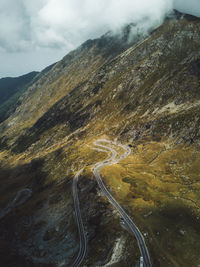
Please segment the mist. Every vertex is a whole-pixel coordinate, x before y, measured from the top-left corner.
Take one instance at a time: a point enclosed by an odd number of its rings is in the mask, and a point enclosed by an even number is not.
[[[190,0],[190,2],[183,0],[87,0],[14,0],[1,0],[0,5],[0,57],[4,59],[5,65],[0,67],[0,77],[11,75],[16,75],[33,70],[40,70],[46,64],[47,65],[56,61],[70,51],[75,48],[88,39],[96,38],[108,31],[119,32],[122,26],[132,22],[136,24],[135,31],[144,34],[150,29],[158,27],[163,21],[166,15],[171,12],[175,8],[180,11],[200,16],[200,0]],[[17,60],[21,54],[21,63]]]

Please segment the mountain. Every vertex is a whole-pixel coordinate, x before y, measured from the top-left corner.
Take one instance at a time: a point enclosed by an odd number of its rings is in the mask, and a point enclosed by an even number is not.
[[[200,19],[193,16],[178,14],[166,19],[162,25],[145,36],[139,35],[130,38],[134,24],[124,28],[122,35],[116,36],[109,33],[95,40],[89,40],[54,65],[44,73],[25,90],[18,100],[20,104],[0,126],[1,189],[0,210],[7,214],[0,221],[0,255],[4,266],[57,266],[69,266],[78,253],[79,239],[74,212],[72,188],[75,173],[84,167],[83,173],[79,177],[78,190],[84,226],[88,234],[88,251],[84,262],[85,266],[105,266],[109,262],[115,266],[134,266],[140,257],[136,240],[120,224],[120,218],[106,198],[100,192],[92,171],[93,165],[107,157],[107,152],[93,150],[94,141],[102,138],[124,144],[131,148],[131,154],[115,165],[104,167],[101,171],[103,179],[109,190],[130,216],[143,234],[149,251],[153,266],[198,266],[200,243],[199,239],[200,207],[199,191],[200,173],[200,57]],[[31,189],[32,196],[24,203],[7,212],[18,192],[25,188]],[[115,147],[118,154],[122,154],[122,148]]]
[[[0,81],[0,97],[1,95],[0,102],[0,122],[2,122],[8,118],[16,109],[20,104],[19,98],[22,96],[29,87],[38,80],[56,64],[52,64],[40,72],[33,71],[33,72],[23,75],[19,77],[15,77],[15,78],[11,77],[1,78]]]
[[[8,112],[8,108],[9,110],[17,101],[20,95],[24,93],[24,92],[28,87],[30,83],[33,79],[38,73],[39,72],[32,72],[25,75],[19,77],[13,78],[9,77],[0,79],[0,97],[1,95],[0,102],[0,119],[1,123],[4,120],[9,117],[9,115],[14,111],[13,107],[10,112]]]

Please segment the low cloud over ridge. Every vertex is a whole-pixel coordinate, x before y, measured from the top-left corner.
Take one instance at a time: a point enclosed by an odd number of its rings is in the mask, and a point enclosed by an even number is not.
[[[71,49],[87,39],[96,37],[104,33],[108,30],[116,30],[125,24],[132,22],[140,23],[145,18],[149,26],[161,22],[166,12],[172,9],[172,0],[81,0],[32,0],[28,1],[24,0],[1,0],[0,17],[0,47],[9,51],[14,51],[23,50],[40,47],[64,47],[67,49]]]
[[[155,27],[162,22],[166,14],[174,8],[184,12],[200,16],[200,0],[194,0],[187,1],[183,0],[93,0],[14,0],[1,0],[0,5],[0,56],[4,53],[17,53],[27,51],[41,51],[48,48],[54,51],[63,50],[63,55],[68,51],[76,47],[89,38],[94,38],[99,36],[109,30],[117,31],[122,26],[128,23],[133,22],[137,23],[139,31],[144,32],[150,28]]]

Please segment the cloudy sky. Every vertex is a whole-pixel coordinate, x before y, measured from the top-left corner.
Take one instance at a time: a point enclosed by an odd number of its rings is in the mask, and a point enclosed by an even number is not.
[[[87,39],[97,37],[109,30],[118,31],[122,25],[132,22],[136,22],[140,31],[146,31],[150,27],[155,27],[162,23],[164,16],[175,8],[180,11],[200,16],[200,0],[102,0],[6,0],[0,0],[0,77],[21,75],[33,70],[40,70],[52,63],[59,60],[71,50],[78,46]]]

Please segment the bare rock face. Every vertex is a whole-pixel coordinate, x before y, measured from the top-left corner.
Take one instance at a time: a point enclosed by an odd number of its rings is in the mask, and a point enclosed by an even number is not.
[[[21,96],[15,111],[0,126],[0,177],[1,181],[0,196],[0,209],[3,211],[21,189],[28,188],[32,191],[31,197],[22,205],[11,210],[0,222],[0,257],[5,266],[69,266],[78,253],[79,239],[73,211],[72,180],[76,171],[84,167],[86,172],[80,178],[78,187],[84,224],[88,235],[88,252],[84,266],[94,266],[105,265],[110,262],[116,266],[135,266],[140,256],[136,242],[120,224],[120,218],[99,191],[91,171],[93,165],[107,157],[106,152],[96,152],[90,148],[98,137],[104,137],[128,143],[132,151],[131,157],[112,168],[103,171],[105,181],[114,195],[134,219],[144,233],[149,247],[154,266],[188,266],[192,264],[197,267],[200,245],[197,239],[199,235],[199,193],[200,89],[200,20],[191,16],[178,15],[168,19],[157,29],[145,36],[136,36],[133,41],[129,42],[130,25],[124,29],[124,34],[120,37],[107,34],[96,40],[90,40],[39,75],[37,80],[31,84]],[[115,252],[117,247],[121,248],[120,253]]]

